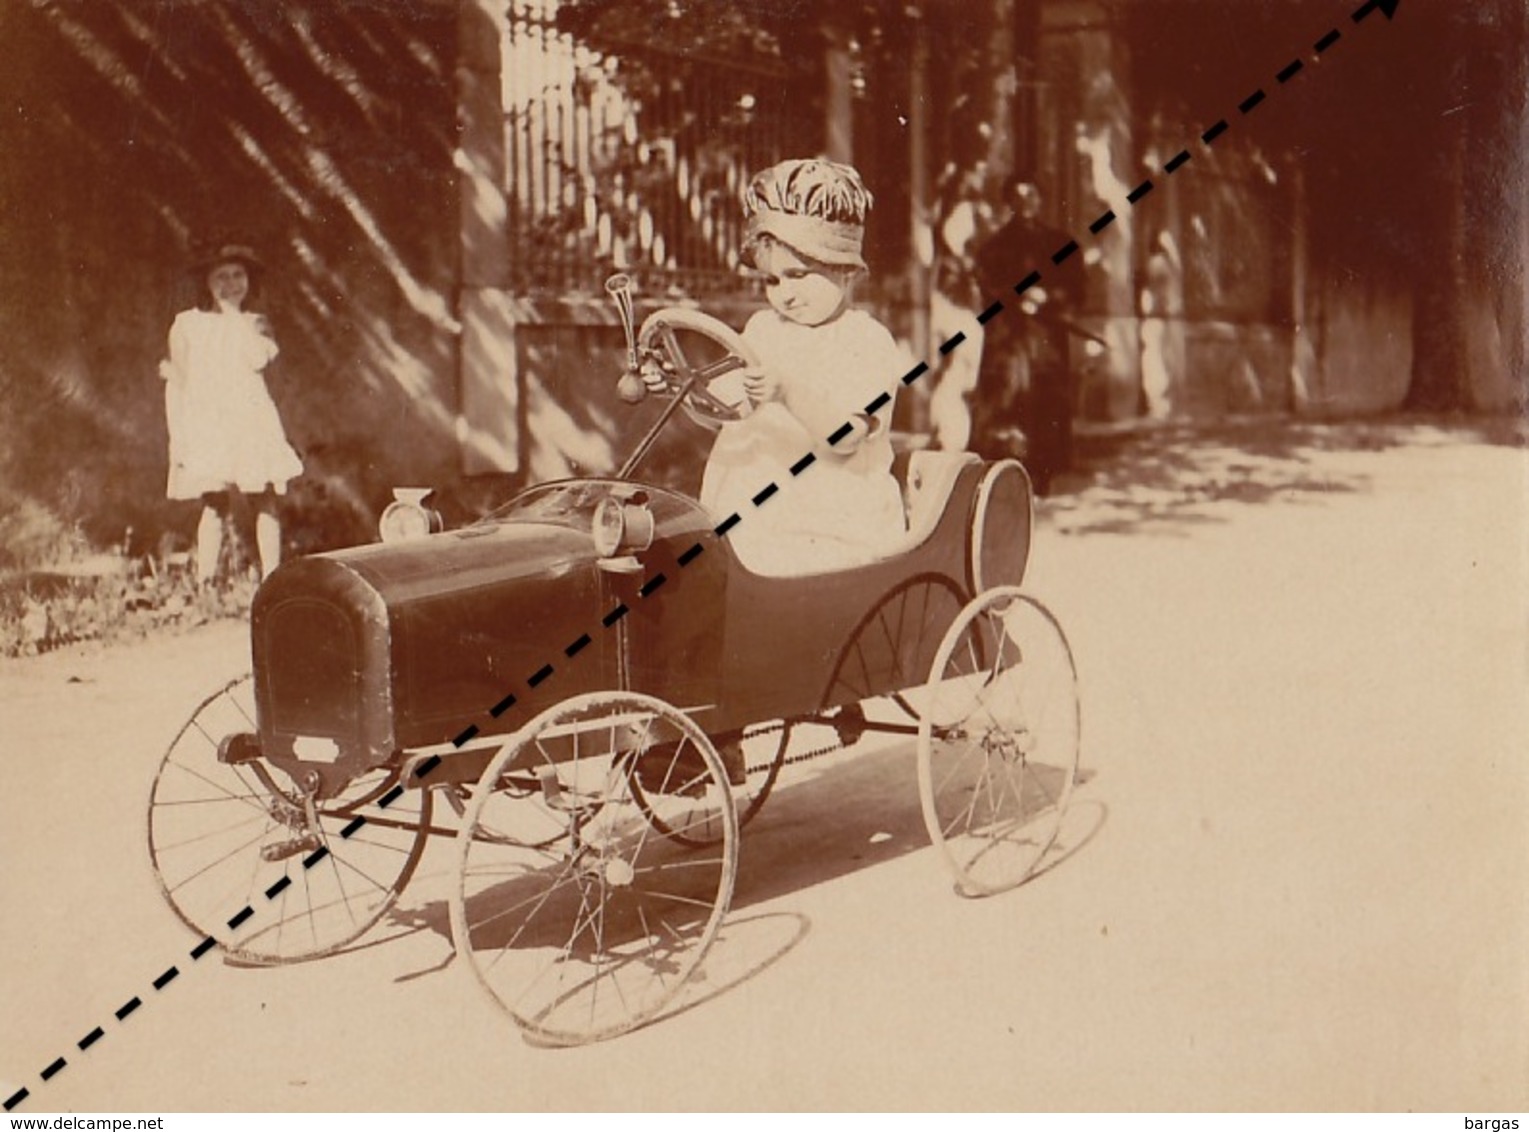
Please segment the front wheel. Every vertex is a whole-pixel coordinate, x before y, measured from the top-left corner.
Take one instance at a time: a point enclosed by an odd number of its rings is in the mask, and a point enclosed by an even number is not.
[[[153,784],[148,811],[148,847],[155,874],[172,909],[193,930],[216,939],[231,956],[250,963],[281,963],[327,956],[357,939],[389,912],[419,863],[430,820],[431,798],[429,791],[396,793],[397,768],[379,767],[354,778],[336,797],[320,799],[259,757],[251,678],[244,675],[199,704],[166,751]]]
[[[738,821],[722,762],[706,735],[683,713],[651,696],[614,692],[577,696],[544,712],[511,738],[487,766],[458,836],[459,879],[450,908],[457,954],[500,1007],[531,1037],[550,1044],[570,1045],[617,1036],[649,1021],[673,1000],[701,962],[727,914],[736,873]],[[529,807],[539,827],[556,833],[523,845],[480,832],[493,807]],[[515,784],[517,798],[503,799],[506,784]]]
[[[925,826],[964,895],[988,895],[1018,886],[1042,870],[1053,852],[1077,773],[1080,742],[1080,708],[1072,653],[1057,621],[1045,607],[1013,586],[988,589],[969,603],[949,629],[933,660],[929,684],[919,691],[918,773]]]

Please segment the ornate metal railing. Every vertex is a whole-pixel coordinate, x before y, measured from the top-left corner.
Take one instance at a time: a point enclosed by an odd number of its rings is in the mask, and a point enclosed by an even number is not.
[[[698,296],[747,288],[737,269],[743,234],[738,200],[750,171],[788,155],[792,140],[808,128],[800,76],[764,62],[705,58],[658,44],[584,44],[556,24],[557,0],[511,0],[503,62],[511,279],[516,290],[533,295],[596,291],[612,269],[636,275],[644,293]]]

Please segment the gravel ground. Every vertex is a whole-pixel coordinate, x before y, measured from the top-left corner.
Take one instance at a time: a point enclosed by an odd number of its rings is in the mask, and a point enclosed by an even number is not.
[[[1066,825],[1067,859],[1032,885],[993,900],[956,899],[923,835],[909,743],[870,747],[799,769],[745,835],[735,908],[686,1010],[620,1040],[564,1052],[528,1047],[455,966],[444,911],[451,846],[435,845],[393,917],[352,951],[329,960],[266,971],[184,959],[192,940],[162,903],[146,859],[143,811],[161,749],[202,694],[248,664],[244,628],[229,622],[131,647],[68,651],[0,664],[0,749],[8,775],[0,817],[0,1095],[29,1086],[26,1111],[558,1109],[1441,1110],[1478,1114],[1529,1109],[1529,715],[1525,709],[1529,463],[1514,431],[1418,422],[1329,425],[1246,425],[1085,436],[1086,468],[1043,505],[1030,583],[1067,625],[1083,673],[1086,775]],[[173,961],[183,974],[158,993],[149,984]],[[120,1024],[111,1014],[135,994],[144,1005]],[[70,1065],[45,1084],[37,1074],[60,1054]],[[98,1024],[106,1035],[84,1054],[74,1044]]]

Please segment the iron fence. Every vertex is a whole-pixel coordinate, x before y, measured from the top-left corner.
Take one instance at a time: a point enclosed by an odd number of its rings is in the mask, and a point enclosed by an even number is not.
[[[503,68],[511,282],[521,294],[598,292],[600,282],[612,269],[633,273],[648,294],[697,296],[744,290],[748,285],[737,270],[743,234],[739,202],[749,172],[788,155],[791,141],[807,127],[800,75],[768,61],[706,58],[662,44],[603,44],[599,50],[557,27],[557,0],[511,0]]]

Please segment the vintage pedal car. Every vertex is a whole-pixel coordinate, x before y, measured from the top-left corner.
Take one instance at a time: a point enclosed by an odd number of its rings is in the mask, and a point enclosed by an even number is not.
[[[898,551],[852,568],[803,576],[765,576],[739,561],[727,534],[749,516],[710,516],[692,498],[634,481],[636,464],[677,412],[715,423],[743,411],[720,379],[747,361],[747,346],[724,325],[690,310],[659,310],[634,334],[628,298],[615,287],[628,327],[627,397],[639,367],[659,363],[668,377],[668,402],[620,474],[534,486],[479,523],[435,534],[420,514],[416,536],[289,562],[260,587],[251,616],[254,672],[205,700],[171,744],[152,787],[149,851],[168,902],[189,926],[245,962],[281,962],[332,954],[382,919],[414,872],[429,834],[455,835],[458,849],[451,927],[463,963],[522,1028],[543,1042],[571,1043],[613,1036],[653,1018],[672,1000],[714,940],[732,897],[740,826],[758,812],[786,764],[884,732],[916,741],[920,798],[929,834],[965,895],[1004,891],[1049,866],[1076,773],[1080,720],[1071,652],[1051,613],[1021,590],[1033,519],[1028,478],[1014,460],[986,464],[970,454],[917,451],[897,459],[910,528]],[[412,517],[395,509],[388,523],[407,529]]]

